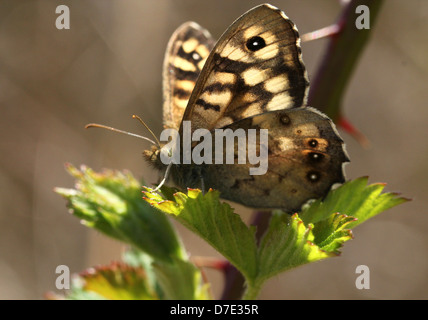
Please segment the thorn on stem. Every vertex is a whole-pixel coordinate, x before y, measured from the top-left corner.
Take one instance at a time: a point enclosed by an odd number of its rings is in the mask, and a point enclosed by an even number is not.
[[[370,142],[366,136],[350,123],[347,119],[342,116],[341,115],[338,121],[338,126],[340,127],[354,138],[362,147],[366,149],[370,148]]]
[[[222,271],[224,272],[227,267],[228,263],[228,261],[224,259],[214,258],[216,257],[193,256],[195,257],[191,257],[191,260],[197,267],[202,268],[210,268]]]
[[[338,34],[342,29],[341,23],[340,25],[336,23],[331,25],[311,32],[304,34],[301,36],[302,42],[306,42],[314,40],[316,40],[327,37],[331,37]]]

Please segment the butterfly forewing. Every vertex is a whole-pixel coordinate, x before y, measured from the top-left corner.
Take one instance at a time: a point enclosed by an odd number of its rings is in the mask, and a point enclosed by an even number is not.
[[[224,126],[248,117],[270,111],[299,107],[306,104],[307,92],[309,83],[307,77],[306,70],[302,60],[299,37],[295,25],[278,9],[266,4],[252,9],[235,21],[221,37],[209,56],[191,96],[183,118],[192,122],[192,130],[203,128],[210,130]]]
[[[168,45],[164,61],[163,74],[163,87],[164,101],[163,110],[164,128],[170,128],[179,129],[184,112],[191,94],[195,86],[196,81],[211,50],[214,46],[215,42],[209,32],[194,22],[187,22],[180,26],[171,37]]]

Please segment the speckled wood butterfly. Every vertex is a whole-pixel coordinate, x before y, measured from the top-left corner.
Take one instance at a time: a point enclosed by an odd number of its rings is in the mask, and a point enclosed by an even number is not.
[[[343,142],[331,120],[325,115],[315,109],[306,106],[309,83],[301,52],[299,35],[296,27],[282,11],[268,4],[263,4],[252,9],[237,19],[215,43],[209,32],[193,22],[185,23],[176,30],[168,44],[164,65],[164,100],[163,115],[165,128],[172,128],[183,132],[183,121],[191,121],[192,131],[202,128],[212,131],[219,128],[241,129],[268,129],[268,169],[264,175],[249,175],[250,163],[216,164],[173,164],[168,173],[178,188],[211,188],[219,190],[222,198],[234,201],[254,208],[280,208],[288,212],[298,211],[307,200],[325,196],[333,184],[344,182],[343,164],[349,161]],[[168,167],[160,159],[160,147],[154,147],[144,152],[145,158],[161,171]],[[258,151],[263,146],[257,145]]]

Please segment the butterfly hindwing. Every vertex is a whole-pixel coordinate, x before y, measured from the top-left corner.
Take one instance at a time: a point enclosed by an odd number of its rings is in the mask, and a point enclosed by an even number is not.
[[[245,118],[270,111],[299,107],[306,104],[307,93],[309,84],[305,67],[302,60],[300,44],[297,28],[285,15],[282,11],[269,5],[264,4],[249,11],[235,21],[220,38],[208,58],[191,96],[183,118],[192,122],[192,130],[203,128],[210,130],[224,126]]]
[[[163,74],[163,88],[164,102],[163,111],[164,127],[178,130],[187,104],[198,77],[209,54],[213,47],[215,42],[209,32],[194,22],[187,22],[180,26],[173,34],[170,39],[168,44],[164,61]]]
[[[344,142],[339,136],[332,121],[325,115],[312,107],[281,110],[266,113],[238,121],[224,128],[234,131],[242,127],[247,131],[255,128],[257,133],[262,129],[268,129],[268,164],[266,173],[259,175],[249,175],[249,168],[262,166],[262,162],[251,165],[248,157],[245,164],[238,164],[237,159],[239,155],[238,139],[235,139],[235,164],[208,165],[201,166],[205,184],[220,191],[223,198],[231,200],[244,199],[247,206],[262,208],[281,208],[286,211],[298,211],[303,203],[310,199],[314,199],[324,196],[333,184],[345,182],[342,164],[349,161],[348,157],[344,148]],[[256,150],[260,152],[260,140],[258,136]],[[222,153],[226,154],[229,150],[224,149]]]

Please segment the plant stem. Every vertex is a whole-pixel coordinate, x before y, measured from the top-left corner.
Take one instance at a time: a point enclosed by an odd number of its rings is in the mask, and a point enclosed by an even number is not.
[[[248,285],[242,297],[242,300],[255,300],[257,297],[261,289],[262,285],[262,283],[258,284],[254,284]]]
[[[246,296],[252,296],[256,297],[260,287],[256,290],[254,286],[249,287],[245,289],[245,280],[243,276],[232,264],[228,263],[224,270],[225,276],[225,286],[221,298],[223,300],[235,300],[243,298]],[[271,212],[263,211],[256,211],[253,215],[253,220],[251,224],[252,225],[256,226],[256,239],[258,244],[263,235],[267,229],[271,215]]]
[[[236,300],[240,299],[243,293],[244,289],[245,280],[243,276],[232,264],[228,263],[224,270],[225,278],[225,284],[221,298],[221,300]]]
[[[357,62],[368,40],[382,4],[383,0],[353,0],[348,2],[342,11],[338,20],[336,23],[338,32],[329,38],[329,43],[323,59],[311,83],[310,91],[307,104],[324,112],[336,122],[338,121],[341,116],[340,107],[345,91]],[[356,13],[356,8],[361,5],[366,5],[370,11],[370,29],[357,29],[355,22],[359,14]]]

